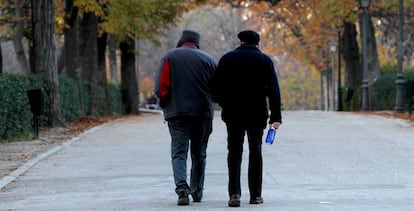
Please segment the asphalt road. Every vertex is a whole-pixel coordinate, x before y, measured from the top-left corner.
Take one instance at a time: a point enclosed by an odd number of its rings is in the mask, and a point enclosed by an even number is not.
[[[402,210],[414,210],[414,124],[401,120],[370,115],[360,115],[348,113],[309,111],[283,112],[284,122],[278,131],[274,145],[263,145],[264,167],[263,197],[265,204],[257,205],[248,204],[249,195],[247,187],[247,169],[248,149],[245,143],[242,178],[242,199],[240,210]],[[39,156],[0,181],[3,187],[0,192],[0,210],[228,210],[227,201],[226,131],[217,111],[213,131],[209,142],[204,197],[202,203],[193,203],[185,207],[177,207],[170,158],[170,140],[167,126],[160,114],[147,114],[107,123],[84,133],[61,146]]]

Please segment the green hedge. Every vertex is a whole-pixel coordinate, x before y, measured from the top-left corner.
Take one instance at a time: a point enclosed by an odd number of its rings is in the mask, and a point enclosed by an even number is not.
[[[60,94],[61,112],[62,117],[66,123],[67,122],[73,121],[79,119],[82,115],[80,108],[79,95],[79,89],[76,81],[72,79],[66,77],[60,76],[59,79],[59,92]]]
[[[32,75],[22,75],[8,74],[0,75],[0,139],[6,139],[23,135],[26,135],[32,127],[32,115],[27,95],[27,90],[34,89],[40,89],[45,86],[40,77]]]
[[[372,109],[379,110],[394,110],[395,106],[396,96],[396,74],[388,74],[380,77],[376,80],[373,87],[375,92],[376,106]],[[411,113],[414,99],[414,72],[408,72],[408,71],[404,73],[405,82],[404,89],[405,96],[404,101],[404,106],[407,112],[408,111]]]
[[[45,91],[45,85],[40,76],[32,75],[0,74],[0,139],[8,139],[20,136],[27,136],[32,128],[33,116],[30,109],[29,101],[27,95],[27,90],[34,89],[42,89],[43,113],[39,118],[39,122],[40,126],[45,126],[47,118],[44,111],[48,103],[47,99],[47,95]],[[59,76],[59,87],[62,119],[66,122],[69,122],[77,120],[85,115],[89,100],[89,85],[85,82],[79,84],[74,80],[64,76]],[[112,114],[124,114],[120,89],[115,85],[108,85],[112,108]],[[98,102],[97,106],[98,114],[102,116],[106,115],[105,92],[103,87],[98,87]],[[79,95],[82,95],[82,104],[79,100]],[[81,92],[78,91],[81,86]]]
[[[119,87],[113,84],[109,84],[109,89],[112,106],[112,112],[117,115],[120,114],[124,114],[125,112],[125,107],[122,101],[122,95]]]
[[[89,104],[89,92],[90,88],[88,83],[84,82],[80,84],[74,80],[64,76],[60,76],[59,79],[60,90],[61,104],[62,102],[61,109],[62,117],[68,122],[78,119],[86,114],[86,110]],[[121,94],[118,86],[112,84],[108,84],[109,93],[109,97],[111,102],[112,111],[111,112],[115,115],[124,113]],[[101,85],[98,89],[97,96],[98,100],[97,105],[97,109],[98,115],[103,116],[107,115],[107,106],[105,100],[105,89]],[[79,101],[79,95],[82,96],[82,102]],[[79,91],[79,87],[81,87],[81,94]]]
[[[373,88],[375,92],[375,100],[376,104],[375,106],[375,110],[393,110],[395,106],[396,98],[396,86],[395,82],[396,78],[396,75],[392,74],[390,75],[385,75],[378,78],[373,85]]]
[[[390,65],[384,65],[381,69],[381,75],[374,83],[371,88],[374,92],[375,101],[375,105],[371,105],[371,110],[395,110],[396,94],[396,83],[397,67]],[[361,87],[342,87],[344,111],[357,111],[361,109]],[[404,90],[405,95],[404,102],[405,110],[411,113],[414,108],[414,69],[406,69],[404,72],[404,77],[405,81]],[[351,98],[347,98],[348,94],[350,94]]]
[[[342,93],[343,110],[346,111],[353,111],[360,110],[361,108],[361,87],[343,87],[342,90],[343,95]]]

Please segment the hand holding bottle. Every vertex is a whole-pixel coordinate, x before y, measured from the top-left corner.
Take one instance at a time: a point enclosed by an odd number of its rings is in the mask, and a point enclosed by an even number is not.
[[[270,145],[273,144],[276,133],[276,129],[274,127],[270,127],[272,128],[269,128],[266,138],[266,144]]]
[[[278,129],[280,125],[280,123],[278,122],[273,122],[275,123],[271,124],[266,137],[266,144],[270,145],[273,144],[276,133],[276,129]]]
[[[278,127],[282,124],[279,122],[272,122],[274,123],[270,124],[270,127],[272,127],[276,129],[276,130],[280,128]]]

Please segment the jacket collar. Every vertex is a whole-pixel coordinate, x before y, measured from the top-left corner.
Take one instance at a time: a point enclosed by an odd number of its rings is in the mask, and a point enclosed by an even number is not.
[[[251,50],[260,51],[260,50],[256,45],[248,44],[244,44],[240,46],[236,49],[239,50]]]
[[[188,47],[186,46],[190,47],[193,46],[191,47],[199,48],[199,47],[196,43],[190,42],[185,42],[180,46],[183,47]]]

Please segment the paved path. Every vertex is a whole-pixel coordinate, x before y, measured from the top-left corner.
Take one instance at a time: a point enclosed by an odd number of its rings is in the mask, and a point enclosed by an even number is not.
[[[284,112],[284,123],[278,133],[274,145],[263,145],[264,163],[264,174],[263,195],[265,203],[260,205],[249,205],[246,174],[247,164],[247,147],[244,154],[242,184],[242,202],[239,210],[396,210],[414,210],[414,126],[404,121],[376,116],[359,115],[344,113],[307,111],[303,112]],[[89,131],[33,161],[29,166],[14,175],[16,179],[0,190],[0,210],[193,210],[228,210],[227,201],[226,131],[217,113],[214,123],[214,130],[209,143],[204,197],[203,202],[184,207],[177,207],[170,162],[170,144],[167,126],[164,122],[161,115],[149,114],[108,123]]]

